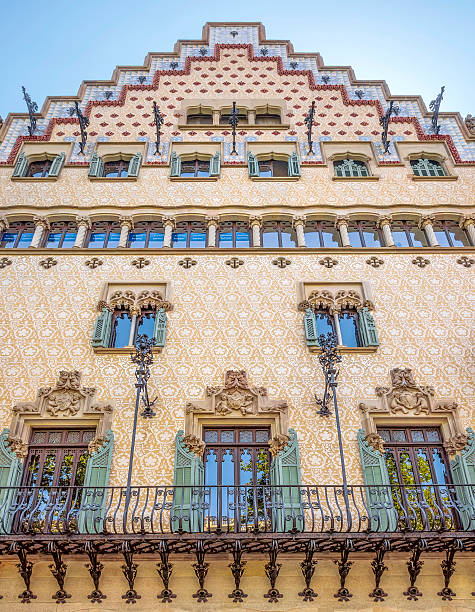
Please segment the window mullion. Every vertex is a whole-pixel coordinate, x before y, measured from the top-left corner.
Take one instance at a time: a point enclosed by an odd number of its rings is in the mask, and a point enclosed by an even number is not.
[[[334,323],[336,336],[337,336],[337,341],[338,345],[342,346],[343,344],[340,326],[339,319],[339,314],[336,310],[333,314]]]

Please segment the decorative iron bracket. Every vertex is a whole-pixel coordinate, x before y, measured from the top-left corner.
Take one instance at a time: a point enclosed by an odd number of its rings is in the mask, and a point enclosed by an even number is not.
[[[37,121],[34,113],[38,112],[38,106],[36,102],[32,101],[30,95],[26,91],[25,87],[22,85],[23,96],[25,101],[27,105],[29,116],[30,124],[27,128],[30,136],[33,136],[36,131],[37,127]]]
[[[388,133],[388,129],[391,116],[393,114],[397,115],[399,112],[399,107],[394,106],[394,102],[392,99],[386,112],[380,119],[380,124],[383,128],[382,137],[383,153],[388,153],[391,141],[387,139]]]
[[[125,562],[122,566],[123,573],[128,583],[129,588],[123,596],[122,594],[122,599],[126,599],[126,603],[136,603],[136,599],[141,599],[141,597],[134,588],[138,565],[133,562],[133,552],[129,542],[125,541],[122,545],[122,551]]]
[[[424,563],[420,558],[421,553],[428,548],[428,542],[424,539],[420,539],[414,547],[410,558],[407,564],[410,580],[410,585],[407,590],[403,593],[407,598],[409,600],[418,600],[419,597],[422,597],[422,593],[415,585],[416,580],[421,570]]]
[[[15,542],[11,545],[10,552],[17,555],[19,559],[17,566],[19,573],[23,580],[25,585],[25,590],[17,597],[21,599],[21,603],[30,603],[32,599],[36,599],[38,597],[32,593],[30,586],[31,584],[31,574],[32,576],[33,563],[27,559],[27,550],[17,543]]]
[[[388,569],[383,561],[385,553],[389,551],[391,547],[390,541],[386,539],[377,547],[375,559],[370,563],[375,577],[375,587],[373,591],[369,593],[369,597],[373,598],[375,602],[382,602],[388,594],[380,587],[380,583],[383,573]]]
[[[313,151],[313,147],[312,132],[313,124],[315,109],[315,101],[312,101],[312,103],[308,113],[304,121],[307,126],[307,131],[306,131],[309,149],[308,152],[309,155],[314,153]]]
[[[99,581],[104,567],[102,563],[98,561],[97,551],[91,542],[85,542],[85,551],[89,558],[90,563],[86,564],[86,568],[87,568],[93,581],[94,587],[93,591],[87,596],[91,601],[93,603],[101,603],[101,601],[107,597],[99,588]]]
[[[56,593],[52,595],[52,599],[55,599],[57,604],[61,603],[65,603],[65,600],[71,598],[71,595],[66,592],[64,588],[64,583],[68,566],[62,561],[62,551],[57,546],[54,541],[48,544],[48,552],[52,555],[53,563],[49,565],[49,567],[58,584],[59,589]]]
[[[269,603],[278,603],[278,600],[284,596],[276,589],[275,584],[281,568],[281,564],[277,563],[277,558],[279,550],[277,540],[272,540],[269,550],[269,562],[265,566],[265,572],[270,582],[270,588],[268,592],[264,594],[264,598],[268,599]]]
[[[341,560],[334,560],[334,563],[338,566],[338,570],[340,578],[340,587],[334,595],[340,602],[347,601],[353,596],[345,586],[347,577],[353,563],[354,562],[348,560],[350,551],[354,549],[354,545],[352,539],[346,539],[341,549]]]
[[[240,540],[236,540],[232,551],[233,557],[233,563],[229,565],[235,582],[235,589],[227,597],[232,598],[234,603],[243,602],[243,598],[248,596],[240,587],[240,581],[243,574],[246,563],[246,561],[242,561],[242,545]]]
[[[171,603],[176,596],[169,587],[169,581],[172,574],[173,565],[169,561],[169,549],[166,541],[163,540],[158,543],[158,550],[160,557],[160,561],[157,565],[157,571],[162,580],[164,588],[157,597],[163,603]]]
[[[317,544],[315,540],[311,540],[307,543],[305,560],[300,563],[306,586],[304,590],[298,593],[303,599],[303,601],[313,601],[318,595],[311,587],[311,581],[315,571],[315,568],[318,562],[317,560],[313,560],[313,556],[317,549]]]
[[[198,602],[206,602],[208,598],[212,597],[212,594],[207,591],[203,585],[209,569],[209,563],[205,563],[205,555],[204,544],[202,540],[199,540],[196,545],[195,553],[197,562],[192,565],[199,583],[199,588],[196,593],[193,594],[193,598],[197,599]]]
[[[160,150],[160,145],[161,131],[160,133],[161,126],[164,122],[164,119],[160,112],[158,107],[155,101],[153,103],[154,123],[156,127],[156,147],[154,155],[161,155]]]
[[[80,154],[85,155],[84,148],[87,141],[87,134],[86,129],[89,125],[90,121],[88,117],[84,116],[81,110],[77,101],[74,101],[74,107],[71,107],[69,111],[70,116],[76,115],[78,119],[81,135],[81,140],[79,144],[80,150]]]
[[[463,550],[464,546],[462,540],[456,539],[446,550],[446,559],[441,562],[441,566],[444,577],[444,586],[438,594],[444,601],[446,600],[450,601],[457,595],[449,586],[451,578],[455,570],[456,562],[454,561],[454,557],[457,550]]]

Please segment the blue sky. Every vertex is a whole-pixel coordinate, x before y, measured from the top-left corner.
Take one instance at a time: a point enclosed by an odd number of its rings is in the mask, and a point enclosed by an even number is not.
[[[327,65],[351,65],[359,79],[385,79],[393,95],[421,94],[427,106],[445,84],[446,91],[441,110],[475,114],[475,53],[473,26],[475,22],[475,0],[430,0],[420,1],[354,0],[285,2],[281,0],[198,1],[163,2],[159,0],[83,0],[79,2],[37,4],[37,0],[24,0],[15,3],[2,0],[2,35],[0,39],[2,82],[0,93],[0,114],[4,119],[9,112],[24,112],[26,108],[21,95],[21,84],[25,86],[41,109],[46,95],[75,95],[82,79],[109,79],[116,64],[141,65],[148,51],[170,51],[177,38],[199,38],[205,21],[263,21],[268,38],[292,40],[296,51],[319,51]]]

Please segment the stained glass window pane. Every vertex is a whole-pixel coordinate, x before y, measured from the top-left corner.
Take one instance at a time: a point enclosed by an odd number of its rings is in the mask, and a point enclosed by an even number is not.
[[[32,439],[32,443],[37,444],[45,444],[47,440],[47,432],[43,432],[37,431],[38,432],[34,432]]]
[[[253,432],[249,430],[239,431],[239,441],[243,443],[249,443],[253,441]]]
[[[255,436],[256,442],[261,443],[267,443],[269,440],[269,432],[267,431],[256,431]]]
[[[406,442],[406,435],[404,430],[393,430],[391,433],[392,437],[392,440],[396,442]]]
[[[378,429],[378,433],[385,442],[390,442],[390,434],[389,430],[382,430]]]
[[[221,434],[221,442],[225,443],[229,443],[234,442],[234,431],[230,430],[228,431],[222,431]]]
[[[59,430],[58,432],[50,432],[48,438],[48,443],[53,444],[57,444],[61,442],[62,434]]]
[[[84,443],[88,443],[92,441],[93,440],[95,436],[95,432],[93,431],[85,431],[83,435],[83,441]]]
[[[210,443],[214,442],[218,442],[218,433],[217,431],[209,430],[205,430],[205,436],[204,441]]]
[[[411,436],[412,442],[424,442],[424,435],[422,430],[412,430],[411,432]]]
[[[427,440],[430,442],[440,442],[440,438],[439,431],[435,429],[427,429],[426,432]]]
[[[80,432],[78,431],[70,431],[66,433],[68,434],[66,439],[67,443],[79,443],[80,441]]]

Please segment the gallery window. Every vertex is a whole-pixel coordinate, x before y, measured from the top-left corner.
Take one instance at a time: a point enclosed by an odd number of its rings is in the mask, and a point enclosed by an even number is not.
[[[322,334],[334,333],[341,342],[338,344],[348,347],[354,347],[363,346],[360,335],[359,329],[360,325],[358,313],[355,309],[342,309],[336,316],[330,313],[329,309],[320,309],[314,312],[316,329],[318,338]]]
[[[384,244],[381,230],[377,228],[375,223],[370,221],[352,221],[348,226],[348,234],[351,246],[354,247],[380,247]]]
[[[212,113],[192,113],[187,115],[187,125],[213,125],[213,118]]]
[[[296,235],[294,230],[290,221],[264,221],[262,228],[262,246],[270,248],[287,248],[296,246]]]
[[[305,243],[307,247],[314,248],[333,248],[341,246],[341,239],[339,231],[333,225],[333,224],[327,221],[307,221],[305,225]]]
[[[181,221],[176,224],[175,230],[172,234],[171,245],[174,248],[202,248],[206,247],[206,225],[204,222],[196,221]]]
[[[466,233],[463,229],[459,227],[457,223],[453,221],[438,221],[433,224],[433,229],[440,247],[451,247],[470,246],[470,244]]]
[[[142,222],[135,222],[133,230],[129,231],[128,238],[128,247],[133,248],[160,248],[163,246],[164,238],[164,229],[162,224],[158,222],[149,222],[146,221]]]
[[[219,223],[218,234],[218,243],[220,248],[246,248],[251,246],[251,237],[248,223],[244,221],[224,221]]]
[[[334,161],[334,168],[335,176],[340,177],[356,178],[367,177],[369,176],[369,171],[367,166],[365,162],[359,160],[351,159],[344,159],[342,160]]]
[[[219,122],[222,126],[230,123],[229,122],[231,115],[230,113],[231,109],[225,109],[221,111]],[[239,109],[238,117],[238,122],[242,124],[247,124],[248,120],[247,113],[244,109]]]
[[[444,168],[440,162],[433,159],[422,158],[418,158],[410,161],[413,172],[415,176],[428,177],[447,176]]]
[[[114,221],[102,221],[98,222],[94,222],[89,233],[88,244],[88,248],[117,248],[120,240],[120,226],[118,222]]]
[[[96,347],[117,349],[134,346],[138,335],[146,335],[150,338],[154,338],[156,347],[163,347],[165,342],[167,323],[167,317],[164,309],[151,306],[144,306],[137,312],[125,306],[110,308],[104,307],[95,322],[92,339],[92,346]]]
[[[276,113],[266,112],[256,112],[256,116],[255,121],[256,125],[279,125],[281,122],[281,118],[280,114]]]
[[[73,248],[77,234],[77,227],[75,223],[71,222],[55,222],[51,223],[50,230],[47,234],[44,247],[48,248]]]
[[[2,233],[0,244],[1,248],[26,248],[30,246],[35,230],[35,226],[33,222],[15,222],[10,224],[9,228]]]
[[[396,247],[427,247],[427,240],[424,231],[418,228],[417,224],[415,222],[405,221],[393,221],[391,224],[391,232]]]

